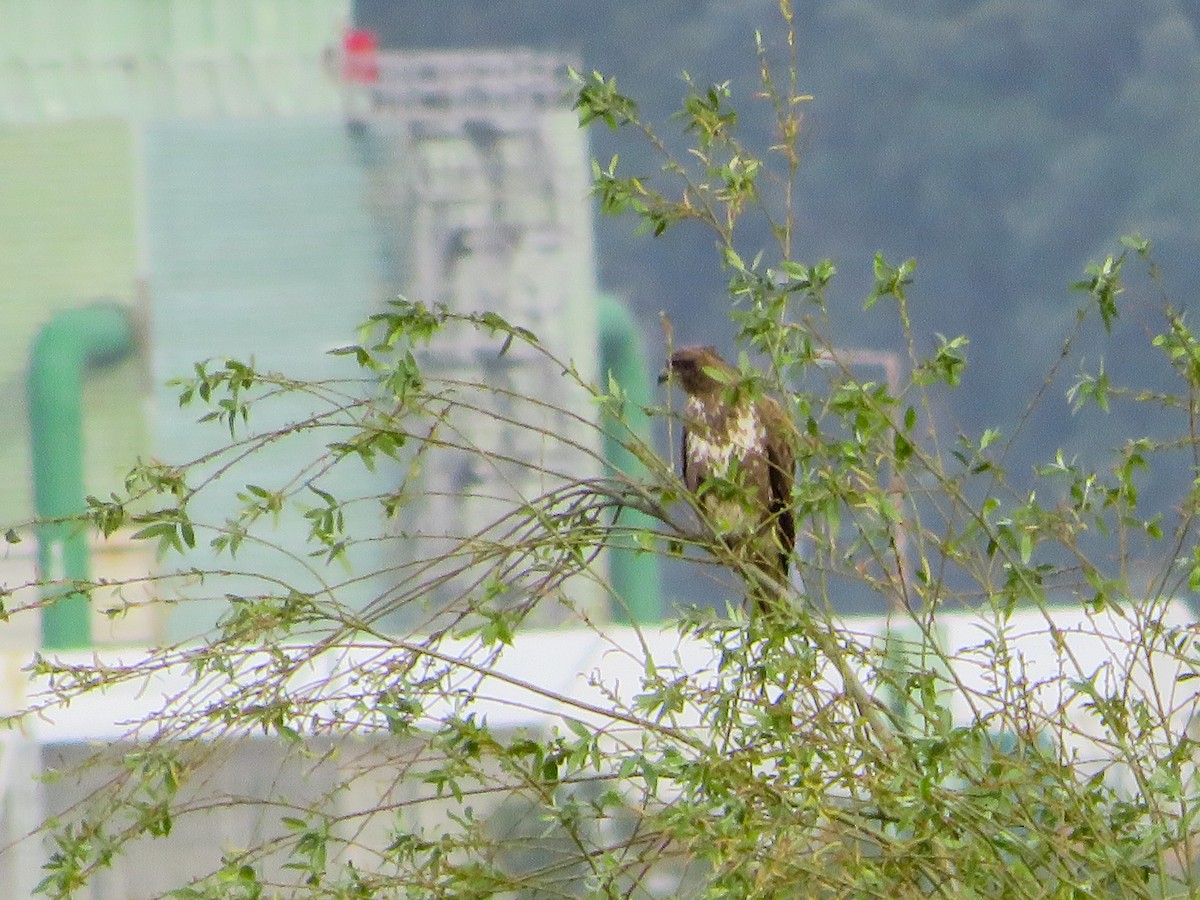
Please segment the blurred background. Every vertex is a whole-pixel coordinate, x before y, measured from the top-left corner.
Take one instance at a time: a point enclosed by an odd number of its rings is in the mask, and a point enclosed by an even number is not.
[[[222,445],[228,432],[198,426],[167,383],[210,356],[252,357],[258,367],[319,380],[346,372],[326,351],[356,341],[356,326],[399,294],[463,311],[492,310],[533,331],[591,380],[612,370],[641,403],[661,402],[649,386],[665,355],[659,312],[674,321],[677,341],[733,349],[725,282],[711,236],[686,224],[657,239],[634,235],[632,221],[598,219],[589,196],[589,157],[620,155],[625,172],[658,178],[661,163],[644,146],[603,129],[581,133],[570,105],[567,67],[610,74],[676,148],[670,117],[685,94],[684,70],[699,84],[729,81],[746,144],[761,149],[773,141],[771,108],[760,100],[754,30],[786,62],[777,0],[617,0],[588,4],[541,0],[0,0],[0,418],[0,525],[24,538],[0,554],[0,585],[50,578],[139,579],[157,566],[152,547],[121,534],[106,542],[49,527],[33,539],[32,519],[77,514],[88,496],[117,492],[135,459],[182,463]],[[802,138],[796,258],[832,258],[840,272],[829,293],[832,339],[886,358],[901,351],[895,320],[881,306],[864,314],[874,254],[919,260],[910,298],[919,342],[964,333],[971,339],[963,384],[933,411],[942,436],[1012,428],[1056,361],[1083,298],[1068,287],[1134,230],[1153,240],[1169,302],[1192,309],[1200,272],[1200,11],[1185,0],[1097,0],[1054,4],[1033,0],[834,0],[797,6],[798,90],[811,93]],[[121,616],[65,603],[41,624],[26,615],[0,625],[13,685],[24,685],[28,648],[158,644],[205,634],[228,603],[211,583],[184,603],[140,604],[133,585],[110,597]],[[1006,461],[1016,483],[1056,451],[1093,460],[1126,434],[1170,434],[1155,407],[1115,403],[1107,419],[1073,415],[1064,392],[1079,371],[1060,371]],[[5,833],[15,840],[83,795],[25,775],[83,761],[95,740],[122,749],[110,720],[106,731],[89,721],[24,742],[15,735],[0,754]],[[91,897],[144,897],[215,865],[216,846],[249,846],[275,825],[253,809],[179,828],[164,867],[135,859],[99,876]],[[653,620],[680,603],[725,602],[737,589],[714,589],[712,568],[616,553],[607,562],[623,609],[599,593],[580,600],[595,615]],[[1160,328],[1158,287],[1143,280],[1120,299],[1124,316],[1109,341],[1095,328],[1075,344],[1083,359],[1147,390],[1166,386],[1168,370],[1145,343]],[[490,514],[486,497],[534,490],[520,473],[477,470],[468,458],[426,474],[421,519],[464,528]],[[472,379],[563,405],[544,359],[466,339],[429,362],[444,377]],[[331,772],[294,769],[265,741],[231,745],[207,786],[240,797],[282,783],[315,796],[338,783]],[[401,531],[356,548],[339,597],[362,604],[386,591],[387,569],[414,552]],[[253,457],[235,481],[277,487],[322,447],[313,434]],[[1171,510],[1192,478],[1185,462],[1156,471],[1144,488],[1149,505]],[[37,882],[47,849],[30,840],[9,847],[21,897]],[[479,443],[529,460],[545,450],[493,422],[477,425]],[[398,472],[386,468],[322,484],[350,497],[394,490]],[[238,558],[242,568],[301,578],[288,561],[249,546]],[[380,785],[361,781],[345,807],[376,803],[395,787],[390,767]],[[235,501],[233,484],[211,492],[196,513],[220,520]],[[294,423],[309,410],[283,404],[262,425]],[[772,238],[751,225],[740,236],[749,257]],[[171,565],[212,567],[215,557],[201,548]],[[282,523],[281,544],[304,541],[303,521]],[[572,426],[550,417],[538,427],[573,437]],[[656,421],[650,436],[668,454],[665,424]],[[846,611],[881,611],[868,597]]]
[[[588,158],[620,154],[624,171],[655,177],[660,164],[645,147],[602,129],[582,134],[569,107],[567,66],[611,74],[666,136],[685,89],[684,70],[698,83],[729,81],[746,143],[763,148],[772,140],[770,106],[753,98],[759,87],[753,30],[785,62],[776,0],[627,2],[403,2],[399,0],[0,0],[0,411],[9,425],[0,435],[0,523],[17,525],[116,489],[133,459],[189,460],[220,442],[220,429],[198,429],[166,383],[209,356],[253,357],[259,367],[317,379],[341,371],[324,351],[355,340],[355,326],[398,294],[465,310],[492,309],[529,328],[596,378],[607,369],[641,382],[662,365],[661,311],[675,321],[676,341],[733,348],[724,277],[709,234],[685,225],[656,240],[634,235],[632,221],[598,220],[588,194]],[[1180,0],[1046,4],[1028,0],[910,3],[837,1],[797,9],[799,89],[811,93],[802,140],[796,256],[807,263],[829,256],[840,268],[829,297],[834,338],[846,346],[898,352],[895,321],[880,309],[864,314],[874,253],[919,260],[911,297],[919,341],[962,332],[971,338],[963,387],[936,410],[944,434],[1014,424],[1055,361],[1083,297],[1068,290],[1087,264],[1119,250],[1118,237],[1135,230],[1153,240],[1170,302],[1188,309],[1200,271],[1200,43],[1200,12]],[[1070,415],[1065,371],[1030,420],[1008,464],[1019,477],[1061,446],[1068,457],[1105,449],[1094,421]],[[99,639],[157,642],[202,634],[222,608],[220,598],[91,624]],[[639,615],[708,599],[711,574],[673,563],[621,574]],[[41,561],[45,573],[75,575],[87,565],[113,578],[153,566],[144,549],[119,539],[83,559],[67,537]],[[1150,389],[1164,383],[1167,367],[1146,353],[1105,360],[1109,373]],[[1159,324],[1132,294],[1112,347],[1133,346]],[[484,375],[518,388],[548,383],[536,359],[515,359]],[[318,445],[299,442],[239,476],[266,484]],[[32,578],[37,548],[26,540],[0,560],[6,584]],[[1113,434],[1158,428],[1147,407],[1115,407]],[[439,363],[447,373],[480,373],[488,355],[467,344]],[[353,561],[363,572],[384,566],[399,549],[383,542]],[[460,494],[487,475],[464,470],[430,475]],[[1145,490],[1164,509],[1179,501],[1166,474]],[[76,406],[81,423],[75,431],[39,413]],[[740,237],[749,251],[771,243],[766,229],[747,228]],[[440,520],[483,514],[454,505],[423,512]],[[1076,348],[1093,363],[1107,350],[1090,334]],[[346,490],[384,489],[395,473],[381,472]],[[212,494],[214,515],[232,495]],[[4,641],[38,641],[11,629]],[[348,588],[373,597],[370,581]],[[71,626],[49,641],[73,641]],[[667,453],[662,423],[653,437]]]

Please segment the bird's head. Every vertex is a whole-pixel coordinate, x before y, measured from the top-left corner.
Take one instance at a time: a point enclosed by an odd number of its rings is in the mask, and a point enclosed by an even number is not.
[[[672,379],[676,379],[685,392],[693,396],[711,394],[721,390],[729,381],[728,376],[733,374],[733,368],[723,360],[715,348],[711,346],[690,346],[677,349],[670,358],[667,366],[658,378],[660,384]]]

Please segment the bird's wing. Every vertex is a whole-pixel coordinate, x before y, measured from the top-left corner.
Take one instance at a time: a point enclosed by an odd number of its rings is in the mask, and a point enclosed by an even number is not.
[[[763,417],[765,424],[768,468],[769,510],[784,559],[789,557],[794,547],[796,538],[796,526],[792,498],[795,464],[795,456],[788,422],[782,408],[768,397],[763,403]]]
[[[702,463],[693,458],[691,443],[691,433],[686,424],[682,427],[681,448],[681,473],[683,481],[688,490],[695,493],[706,476],[705,468]]]
[[[683,425],[681,429],[680,458],[681,472],[682,480],[689,490],[693,490],[690,483],[690,464],[689,431],[686,425]]]

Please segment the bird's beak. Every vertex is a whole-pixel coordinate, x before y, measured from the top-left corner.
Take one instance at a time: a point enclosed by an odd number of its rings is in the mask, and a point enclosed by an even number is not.
[[[657,383],[661,385],[665,383],[669,380],[670,376],[670,368],[666,366],[659,374],[657,379]]]

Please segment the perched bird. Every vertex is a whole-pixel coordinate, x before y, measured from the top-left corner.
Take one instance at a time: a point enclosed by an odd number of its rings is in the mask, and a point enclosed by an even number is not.
[[[674,351],[658,382],[676,381],[688,396],[683,416],[682,473],[685,486],[696,495],[698,506],[717,534],[749,563],[778,585],[787,584],[789,563],[795,540],[795,521],[791,497],[795,465],[790,423],[780,404],[768,396],[753,396],[739,384],[738,373],[710,346],[688,346]],[[750,570],[743,573],[759,609],[765,611],[776,592],[762,590],[764,579]]]

